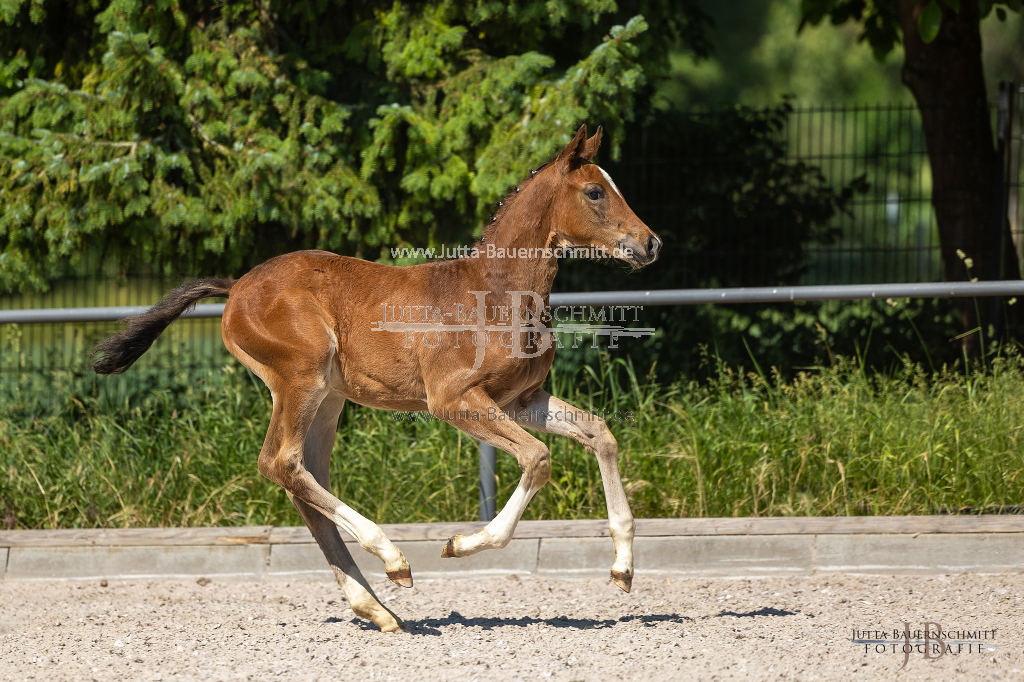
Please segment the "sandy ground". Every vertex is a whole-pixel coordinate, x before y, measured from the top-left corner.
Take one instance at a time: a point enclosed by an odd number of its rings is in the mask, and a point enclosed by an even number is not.
[[[707,680],[844,679],[971,680],[1024,679],[1023,575],[977,576],[942,577],[831,577],[752,579],[657,579],[638,576],[631,595],[619,592],[609,581],[497,578],[473,581],[421,581],[411,590],[378,583],[377,592],[408,623],[405,633],[384,634],[353,617],[337,587],[321,583],[115,582],[109,584],[7,583],[0,585],[0,680],[311,680],[334,679],[443,680]],[[853,643],[854,631],[888,630],[858,637],[893,641],[892,629],[902,631],[906,620],[914,631],[930,620],[949,631],[988,632],[989,649],[965,639],[936,661],[914,652],[901,672],[904,655],[891,650],[902,645]]]

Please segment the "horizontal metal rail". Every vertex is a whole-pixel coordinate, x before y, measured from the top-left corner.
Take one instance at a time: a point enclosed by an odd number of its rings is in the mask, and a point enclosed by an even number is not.
[[[571,293],[552,293],[549,300],[551,307],[627,305],[647,306],[801,302],[831,300],[856,300],[865,299],[1024,296],[1024,280],[998,280],[1000,281],[893,284],[868,284],[776,287],[615,291]],[[116,321],[148,311],[149,306],[120,306],[113,307],[53,308],[10,310],[0,310],[0,324],[62,323]],[[221,317],[225,304],[199,304],[180,317],[192,319]]]
[[[116,306],[109,307],[51,308],[12,310],[0,310],[0,324],[66,323],[117,321],[149,311],[150,306]],[[216,318],[222,316],[225,304],[200,304],[185,313],[180,317],[189,319]]]
[[[954,282],[891,284],[868,284],[774,287],[658,290],[642,291],[565,293],[550,295],[550,306],[584,306],[639,305],[643,306],[801,302],[809,301],[908,298],[979,297],[998,296],[1024,296],[1024,280],[1000,280],[979,282]]]

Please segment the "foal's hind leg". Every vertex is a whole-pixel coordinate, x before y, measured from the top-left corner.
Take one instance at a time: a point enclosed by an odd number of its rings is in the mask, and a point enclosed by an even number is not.
[[[567,436],[579,442],[597,458],[605,493],[610,532],[615,552],[615,561],[611,569],[611,575],[615,584],[626,592],[630,592],[633,575],[633,562],[632,547],[635,525],[623,487],[618,468],[618,445],[605,422],[590,413],[585,412],[541,390],[537,390],[526,401],[522,408],[515,411],[518,423],[527,428]],[[524,408],[528,417],[523,418]]]
[[[412,587],[411,571],[405,557],[376,524],[356,512],[320,485],[303,463],[303,450],[307,435],[322,404],[331,395],[330,378],[334,370],[336,341],[327,327],[319,335],[311,323],[316,321],[315,307],[300,298],[286,301],[273,309],[274,327],[253,325],[245,316],[226,316],[224,337],[227,348],[241,363],[260,377],[272,392],[273,408],[269,427],[258,461],[259,470],[265,477],[283,487],[288,493],[321,513],[356,539],[362,547],[383,560],[387,576],[398,585]],[[295,328],[303,328],[304,335],[299,343],[290,335]],[[237,339],[244,339],[244,346]]]
[[[354,613],[358,616],[369,620],[386,632],[397,630],[403,626],[402,620],[381,604],[354,562],[333,522],[311,506],[289,493],[289,497],[303,518],[325,556]],[[323,488],[329,489],[329,465],[339,416],[344,403],[344,398],[328,396],[321,404],[305,439],[303,454],[305,466]]]
[[[258,464],[261,474],[285,488],[287,492],[318,511],[356,539],[363,548],[374,554],[385,563],[385,572],[392,581],[404,587],[412,587],[411,569],[403,554],[386,536],[378,526],[358,513],[322,487],[303,464],[303,446],[314,417],[327,394],[326,385],[319,389],[305,387],[299,380],[302,376],[296,373],[293,377],[294,383],[288,384],[285,390],[275,390],[276,385],[270,388],[275,399],[271,421]]]

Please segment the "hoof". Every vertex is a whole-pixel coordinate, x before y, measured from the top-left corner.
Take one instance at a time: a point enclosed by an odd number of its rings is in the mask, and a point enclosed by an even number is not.
[[[404,630],[405,624],[402,619],[375,600],[359,605],[352,605],[353,611],[357,617],[367,620],[379,627],[382,632],[392,632]]]
[[[397,617],[393,617],[390,622],[387,622],[383,624],[378,624],[382,632],[386,633],[391,632],[403,631],[405,629],[405,625],[403,621]]]
[[[627,593],[630,593],[633,576],[632,573],[627,573],[614,570],[611,570],[611,577],[614,584]]]
[[[457,558],[455,547],[455,541],[458,536],[454,536],[449,538],[442,551],[442,557],[447,558]]]
[[[410,567],[405,567],[394,571],[386,571],[387,576],[391,581],[400,586],[410,588],[413,586],[413,582]]]

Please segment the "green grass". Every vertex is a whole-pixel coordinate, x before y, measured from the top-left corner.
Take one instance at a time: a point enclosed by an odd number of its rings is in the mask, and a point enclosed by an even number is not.
[[[714,380],[663,386],[646,383],[620,362],[553,381],[555,393],[586,409],[631,410],[636,420],[611,424],[620,445],[620,467],[636,517],[863,515],[930,514],[945,508],[1009,506],[1024,502],[1024,363],[1016,357],[998,360],[978,372],[928,374],[912,365],[888,374],[865,374],[855,363],[839,360],[833,366],[806,371],[788,382],[719,367]],[[50,386],[52,403],[67,407],[36,418],[11,395],[0,402],[0,511],[8,527],[41,528],[280,524],[301,523],[282,490],[257,474],[256,461],[270,413],[266,390],[236,365],[183,380],[177,390],[157,389],[118,403],[116,390],[86,399],[71,394],[77,383],[59,377]],[[476,443],[449,426],[433,421],[395,421],[390,413],[348,405],[343,416],[333,456],[331,478],[335,494],[378,523],[473,520],[478,510]],[[552,449],[553,479],[532,501],[525,518],[600,518],[606,513],[596,460],[568,439],[545,437]],[[499,504],[513,491],[520,473],[512,457],[499,453]]]

